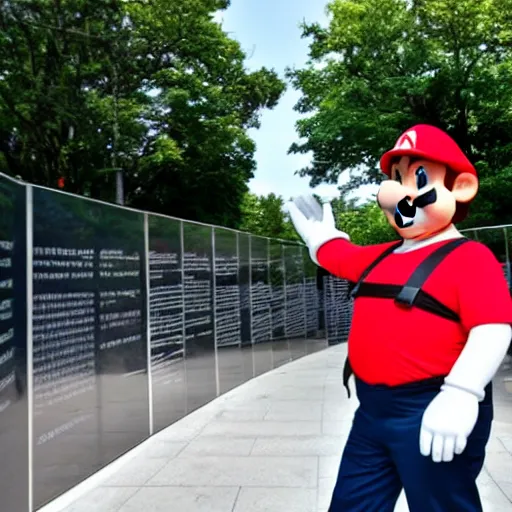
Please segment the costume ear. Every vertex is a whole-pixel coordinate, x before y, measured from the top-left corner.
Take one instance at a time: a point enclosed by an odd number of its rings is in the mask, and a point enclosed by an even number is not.
[[[470,173],[462,173],[457,175],[452,188],[452,192],[457,202],[462,203],[467,203],[473,200],[477,193],[478,189],[478,181],[477,177]]]

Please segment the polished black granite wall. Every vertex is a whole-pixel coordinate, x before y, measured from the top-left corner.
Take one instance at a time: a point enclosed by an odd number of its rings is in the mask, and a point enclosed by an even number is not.
[[[310,265],[304,247],[238,232],[139,212],[46,189],[27,186],[0,176],[0,451],[2,458],[0,485],[3,505],[10,512],[26,512],[29,508],[29,481],[32,474],[33,511],[54,499],[147,438],[234,387],[297,358],[324,348],[327,344],[318,331],[319,302],[315,267]],[[31,370],[31,385],[27,386],[27,370]],[[29,468],[29,446],[32,451],[32,464]],[[27,363],[27,348],[33,358]],[[29,424],[33,429],[29,443]]]

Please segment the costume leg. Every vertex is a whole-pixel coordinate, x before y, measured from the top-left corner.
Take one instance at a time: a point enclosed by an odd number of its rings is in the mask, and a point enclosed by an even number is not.
[[[482,512],[482,506],[476,482],[484,462],[486,445],[489,438],[493,415],[492,404],[480,404],[480,413],[478,422],[469,438],[465,451],[460,455],[456,455],[453,461],[436,463],[429,457],[422,456],[419,450],[419,433],[421,421],[421,416],[417,417],[416,424],[402,431],[400,439],[396,438],[392,447],[393,455],[402,481],[409,506],[410,512],[445,512],[449,511],[466,512]]]
[[[336,484],[333,494],[329,512],[393,512],[396,503],[402,488],[398,473],[390,457],[389,452],[379,440],[380,424],[359,409],[355,415],[354,422],[343,455]]]

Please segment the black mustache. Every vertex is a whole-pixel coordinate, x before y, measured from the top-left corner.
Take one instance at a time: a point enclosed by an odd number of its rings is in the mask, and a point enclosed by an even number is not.
[[[419,196],[413,201],[413,205],[418,208],[422,208],[434,203],[437,201],[437,193],[435,187],[427,192]]]
[[[416,209],[419,208],[423,208],[437,201],[437,192],[434,188],[419,196],[413,201],[412,205],[407,202],[411,199],[408,195],[400,201],[397,205],[397,210],[404,216],[411,218],[415,217]]]

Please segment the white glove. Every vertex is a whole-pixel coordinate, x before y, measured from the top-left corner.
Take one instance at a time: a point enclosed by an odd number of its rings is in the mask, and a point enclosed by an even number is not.
[[[468,437],[476,424],[479,412],[478,398],[474,394],[447,386],[433,400],[424,412],[420,433],[420,450],[423,456],[432,455],[433,462],[450,462],[456,454],[461,454],[465,449]]]
[[[349,235],[336,229],[335,222],[330,203],[325,203],[322,208],[313,195],[299,197],[290,202],[286,205],[292,221],[296,230],[308,247],[311,258],[318,266],[319,264],[316,255],[321,246],[330,241],[339,238],[349,240]]]
[[[505,356],[511,339],[512,330],[509,324],[489,324],[475,327],[470,332],[467,343],[444,383],[439,394],[435,397],[426,409],[423,415],[420,433],[420,452],[425,456],[431,455],[434,462],[450,462],[456,454],[461,454],[466,447],[467,439],[473,430],[479,415],[479,403],[485,396],[485,388],[494,376]]]

